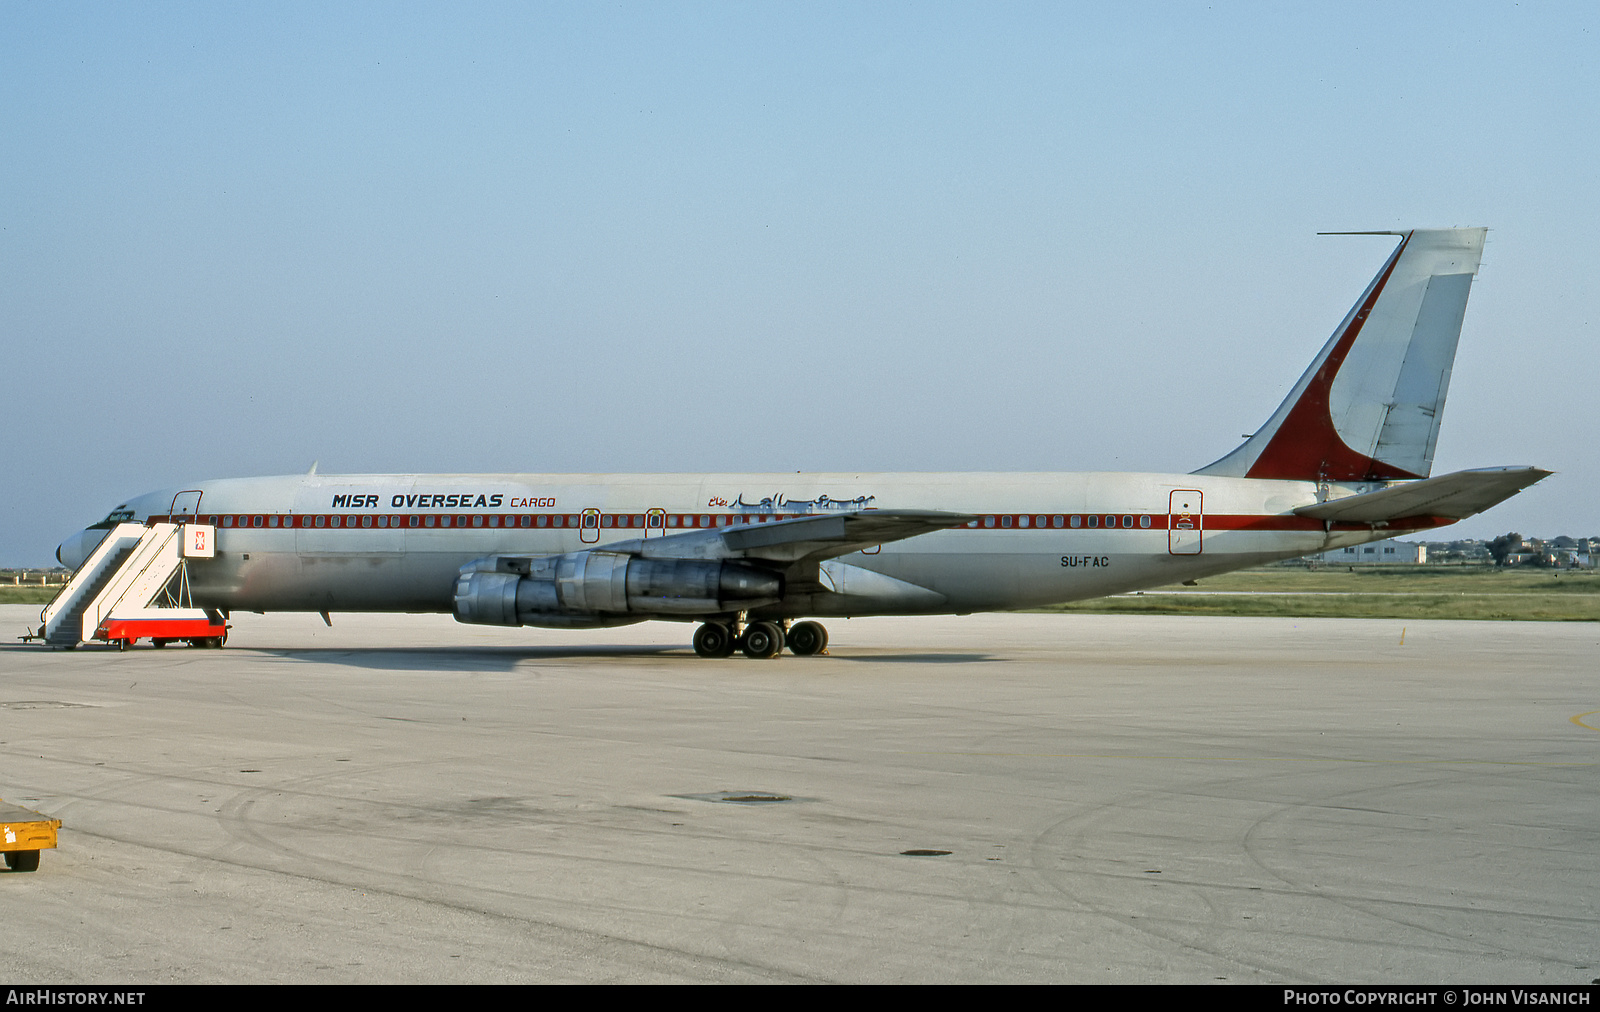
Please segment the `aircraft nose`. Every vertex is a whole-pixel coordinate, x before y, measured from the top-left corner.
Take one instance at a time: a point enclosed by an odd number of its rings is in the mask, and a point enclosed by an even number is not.
[[[56,551],[56,558],[62,565],[73,571],[77,570],[104,538],[107,532],[103,530],[86,529],[64,540]]]

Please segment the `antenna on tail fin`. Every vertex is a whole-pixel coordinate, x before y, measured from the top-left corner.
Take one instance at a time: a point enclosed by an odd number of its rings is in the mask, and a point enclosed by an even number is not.
[[[1229,455],[1193,473],[1223,476],[1359,482],[1427,477],[1431,470],[1438,431],[1471,282],[1479,266],[1487,228],[1319,234],[1397,235],[1402,241],[1269,421]]]

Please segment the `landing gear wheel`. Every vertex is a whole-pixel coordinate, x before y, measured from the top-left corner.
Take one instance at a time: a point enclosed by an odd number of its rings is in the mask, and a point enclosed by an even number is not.
[[[747,657],[754,659],[768,659],[778,656],[784,648],[784,635],[781,627],[775,623],[762,621],[750,624],[741,638],[740,646]]]
[[[36,871],[39,865],[39,859],[40,855],[38,850],[31,850],[27,851],[11,851],[5,852],[5,864],[9,869],[19,872],[31,872]]]
[[[725,658],[731,655],[735,648],[734,639],[730,627],[717,623],[706,623],[697,630],[693,638],[694,651],[701,657],[710,658]]]
[[[171,640],[164,638],[152,638],[152,646],[157,649],[165,648]]]
[[[798,656],[810,656],[826,653],[828,642],[828,634],[824,626],[817,622],[805,621],[791,627],[787,635],[788,647],[792,653]]]

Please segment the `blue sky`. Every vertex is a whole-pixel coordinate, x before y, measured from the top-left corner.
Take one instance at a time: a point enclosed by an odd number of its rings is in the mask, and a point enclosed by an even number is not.
[[[1316,231],[1485,224],[1492,228],[1458,358],[1435,471],[1529,462],[1562,472],[1492,512],[1451,528],[1462,536],[1600,534],[1594,339],[1598,14],[1579,4],[844,4],[30,4],[0,1],[0,340],[9,391],[0,504],[0,565],[49,565],[56,542],[132,494],[211,477],[322,471],[1190,470],[1223,455],[1270,413],[1388,253],[1390,239],[1316,236]]]

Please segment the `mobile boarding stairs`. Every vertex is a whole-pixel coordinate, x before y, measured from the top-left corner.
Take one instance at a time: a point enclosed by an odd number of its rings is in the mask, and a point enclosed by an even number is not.
[[[142,638],[149,638],[157,648],[179,640],[197,647],[222,647],[228,628],[219,611],[194,607],[190,595],[187,567],[188,559],[214,557],[215,528],[208,525],[159,522],[147,525],[124,522],[112,529],[59,593],[41,613],[40,631],[23,638],[69,649],[91,639],[113,643],[123,650]]]

